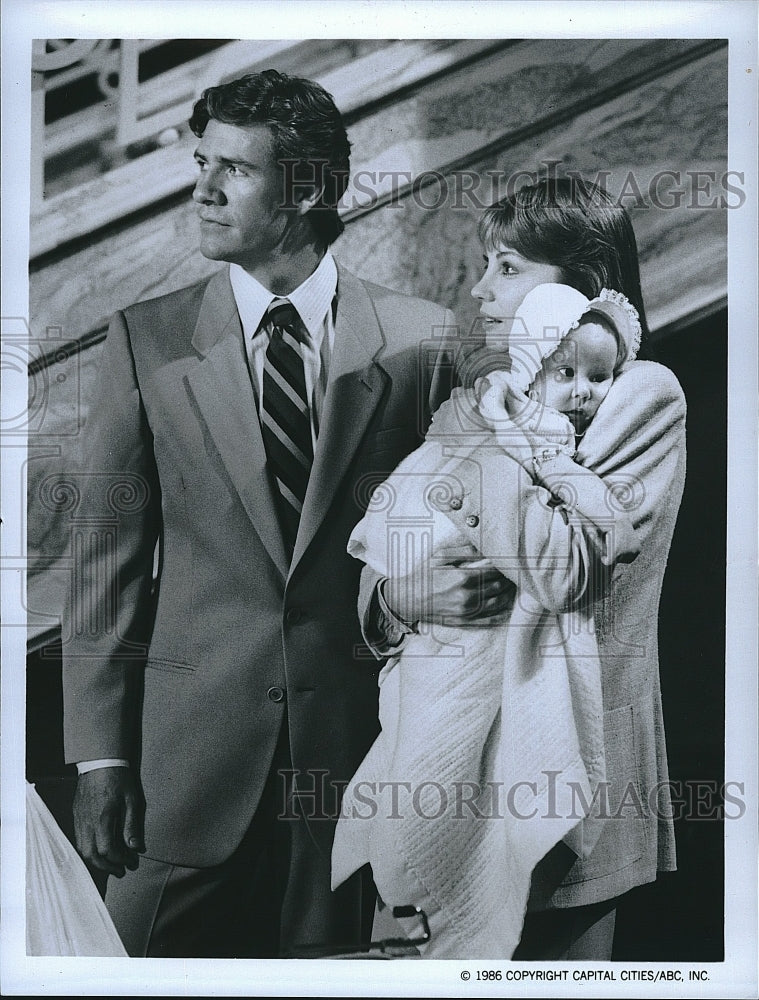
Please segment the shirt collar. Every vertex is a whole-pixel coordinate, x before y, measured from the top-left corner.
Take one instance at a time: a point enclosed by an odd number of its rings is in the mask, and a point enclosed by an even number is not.
[[[320,347],[325,328],[324,322],[336,293],[337,283],[337,269],[333,256],[327,252],[313,273],[287,296],[298,312],[316,348]],[[230,280],[244,333],[247,338],[252,338],[257,332],[265,312],[272,300],[278,297],[248,273],[239,265],[232,263],[230,267]]]

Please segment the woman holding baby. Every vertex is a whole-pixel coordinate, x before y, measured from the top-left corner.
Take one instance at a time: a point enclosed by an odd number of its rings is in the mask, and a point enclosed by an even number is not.
[[[488,209],[479,223],[485,271],[471,292],[479,300],[487,347],[469,357],[461,372],[461,386],[435,415],[425,443],[377,490],[348,548],[366,563],[367,593],[380,577],[380,599],[406,635],[380,672],[380,734],[347,790],[333,850],[333,886],[368,861],[382,900],[390,906],[414,903],[428,913],[433,939],[420,949],[425,958],[610,958],[616,902],[625,892],[676,866],[657,657],[657,615],[663,575],[684,484],[686,402],[670,370],[638,358],[647,333],[634,235],[628,214],[602,191],[575,179],[546,181],[522,189]],[[443,555],[497,567],[514,596],[512,607],[490,626],[461,627],[425,621],[419,610],[432,557]],[[362,811],[366,789],[383,786],[394,796]],[[483,605],[500,597],[484,593]]]

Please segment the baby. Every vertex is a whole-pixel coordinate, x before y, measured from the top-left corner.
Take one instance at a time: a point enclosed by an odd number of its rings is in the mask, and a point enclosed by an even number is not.
[[[592,301],[568,285],[543,283],[524,296],[509,332],[509,370],[492,370],[492,349],[474,359],[462,387],[437,411],[425,443],[405,459],[375,494],[351,537],[348,550],[386,578],[404,579],[436,552],[457,550],[463,558],[485,558],[516,586],[516,601],[503,624],[487,627],[438,626],[413,632],[380,674],[380,733],[345,793],[333,851],[333,888],[368,861],[381,897],[389,905],[415,904],[426,911],[434,934],[424,957],[509,957],[518,940],[532,868],[558,840],[565,839],[579,855],[592,849],[594,826],[573,810],[575,789],[589,802],[605,773],[600,667],[592,620],[570,621],[566,608],[576,606],[593,581],[594,539],[605,563],[618,561],[623,516],[614,515],[604,483],[588,470],[581,509],[533,481],[559,453],[573,454],[626,361],[636,355],[640,333],[634,308],[620,294],[607,290]],[[538,432],[546,446],[513,460],[526,425]],[[479,492],[462,489],[464,467],[475,468]],[[547,787],[546,774],[561,774],[561,788]],[[535,539],[554,540],[538,549]]]
[[[497,386],[502,390],[484,404],[489,417],[497,425],[512,420],[550,437],[570,436],[570,424],[577,443],[581,439],[624,365],[635,357],[640,343],[640,329],[635,310],[622,295],[606,290],[592,302],[574,288],[557,283],[538,285],[525,296],[511,324],[508,343],[511,364],[508,372],[498,369],[477,381],[477,396],[484,397],[489,387]],[[488,334],[486,352],[477,359],[492,367],[493,352],[504,342]],[[435,414],[439,433],[439,415]]]
[[[498,369],[481,378],[472,377],[478,412],[492,426],[497,440],[516,458],[515,444],[523,427],[544,440],[537,454],[525,444],[518,460],[531,476],[543,478],[550,473],[550,460],[563,452],[572,458],[616,377],[636,355],[640,345],[640,326],[635,309],[622,294],[606,289],[592,301],[570,286],[553,283],[539,285],[526,294],[510,326],[509,339],[510,370]],[[588,476],[584,483],[584,515],[598,530],[597,538],[602,562],[631,560],[622,550],[627,544],[634,545],[626,517],[612,517],[608,495],[598,479]],[[472,390],[456,389],[451,400],[436,413],[431,433],[440,436],[462,430],[472,406]],[[492,367],[495,351],[504,342],[488,333],[486,350],[475,363]],[[596,503],[587,504],[588,494]]]

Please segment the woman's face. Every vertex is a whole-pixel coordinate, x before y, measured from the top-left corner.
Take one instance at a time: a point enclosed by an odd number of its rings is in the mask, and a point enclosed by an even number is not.
[[[564,279],[560,268],[551,264],[529,260],[509,246],[499,245],[482,256],[486,264],[484,274],[472,289],[471,295],[480,301],[480,314],[488,343],[503,345],[510,332],[514,317],[526,294],[537,286],[544,283],[561,283]]]

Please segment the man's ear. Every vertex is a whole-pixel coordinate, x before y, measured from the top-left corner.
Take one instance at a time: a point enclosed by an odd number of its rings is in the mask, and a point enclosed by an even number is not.
[[[305,196],[298,202],[297,209],[297,214],[301,216],[305,215],[310,210],[314,207],[324,193],[324,186],[316,188],[311,194]]]

